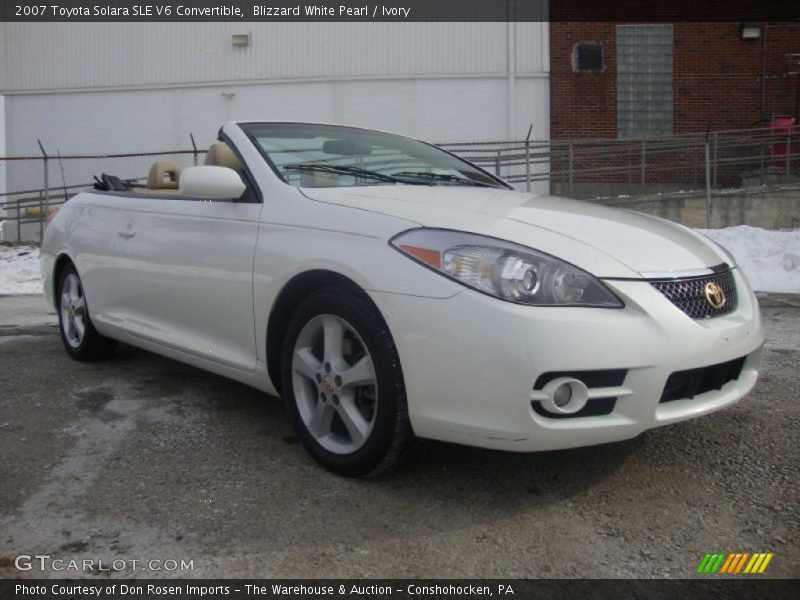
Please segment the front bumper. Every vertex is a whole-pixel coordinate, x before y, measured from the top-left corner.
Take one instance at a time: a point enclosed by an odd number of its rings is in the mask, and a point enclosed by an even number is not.
[[[625,304],[625,309],[534,307],[511,304],[467,289],[446,300],[377,292],[370,293],[384,315],[393,334],[403,369],[412,427],[419,437],[490,448],[527,452],[593,445],[632,438],[651,428],[704,415],[734,403],[751,390],[756,381],[764,338],[756,299],[738,270],[734,270],[738,295],[738,308],[725,316],[702,320],[692,320],[646,281],[606,281]],[[537,397],[533,387],[539,376],[547,373],[606,370],[627,370],[622,384],[607,392],[617,397],[610,414],[556,419],[538,414],[530,400]],[[746,357],[738,378],[692,398],[660,403],[667,380],[672,373],[731,361]]]

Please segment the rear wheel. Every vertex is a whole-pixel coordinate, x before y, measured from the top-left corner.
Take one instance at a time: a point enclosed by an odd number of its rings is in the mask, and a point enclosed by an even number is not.
[[[82,283],[74,266],[70,264],[65,267],[60,274],[57,298],[60,331],[63,344],[66,350],[73,358],[83,361],[97,360],[110,356],[114,351],[117,345],[116,341],[100,335],[95,329],[91,321]]]
[[[307,451],[322,465],[336,472],[351,476],[374,476],[389,470],[398,463],[413,438],[409,422],[402,373],[397,352],[387,326],[377,309],[364,293],[347,286],[336,285],[315,292],[298,307],[291,319],[283,353],[283,378],[284,394],[300,440]]]

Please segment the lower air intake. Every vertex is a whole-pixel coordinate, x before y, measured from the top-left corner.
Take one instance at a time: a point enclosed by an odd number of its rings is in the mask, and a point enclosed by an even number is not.
[[[660,400],[661,403],[685,399],[691,399],[698,395],[714,390],[720,390],[726,383],[739,379],[746,357],[742,357],[734,360],[706,367],[676,372],[672,373],[668,378]]]

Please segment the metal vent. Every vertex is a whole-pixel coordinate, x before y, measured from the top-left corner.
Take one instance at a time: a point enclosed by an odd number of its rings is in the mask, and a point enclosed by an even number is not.
[[[701,319],[719,316],[732,312],[737,307],[737,295],[735,282],[732,272],[729,270],[723,273],[707,276],[675,280],[650,281],[650,283],[680,309],[692,319]],[[721,306],[715,307],[707,297],[707,286],[712,283],[720,287],[724,296],[724,301]]]

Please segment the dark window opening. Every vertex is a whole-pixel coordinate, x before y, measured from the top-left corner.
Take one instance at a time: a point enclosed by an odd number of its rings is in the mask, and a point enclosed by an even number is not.
[[[575,44],[573,54],[573,68],[576,73],[602,73],[604,69],[604,49],[602,43],[594,42],[579,42]]]

